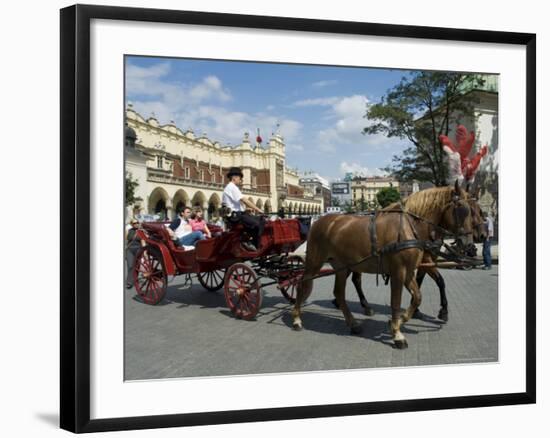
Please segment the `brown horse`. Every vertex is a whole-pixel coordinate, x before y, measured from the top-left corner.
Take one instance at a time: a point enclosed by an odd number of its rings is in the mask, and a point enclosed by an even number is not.
[[[432,278],[438,287],[440,295],[440,309],[438,315],[439,319],[445,321],[449,320],[448,303],[446,293],[446,287],[444,279],[436,266],[428,266],[435,263],[434,257],[429,252],[425,252],[422,261],[422,266],[417,269],[416,281],[419,289],[427,273]],[[470,193],[470,187],[467,185],[466,192],[468,195],[467,200],[470,208],[472,219],[472,238],[475,243],[481,243],[483,238],[482,231],[483,221],[481,217],[481,209],[478,203],[479,195],[479,190],[475,193]],[[368,302],[362,289],[361,278],[361,273],[357,272],[352,272],[352,280],[359,298],[360,303],[364,310],[365,314],[371,316],[375,314]],[[412,317],[419,318],[423,317],[418,308]],[[393,209],[397,208],[399,204],[394,204],[385,208]],[[404,198],[403,203],[406,209],[408,198]],[[333,303],[338,308],[336,300],[334,298]]]
[[[295,306],[292,312],[294,329],[298,330],[302,329],[301,306],[311,293],[313,284],[313,277],[317,275],[325,262],[329,262],[335,271],[335,294],[337,302],[352,333],[360,333],[360,328],[350,312],[345,299],[345,285],[350,272],[362,272],[386,274],[390,276],[392,317],[390,323],[392,338],[397,348],[407,348],[407,342],[399,327],[411,318],[421,302],[421,294],[415,278],[415,272],[424,255],[423,241],[428,241],[433,237],[431,232],[434,227],[444,227],[464,237],[466,241],[471,240],[472,226],[470,209],[466,200],[466,194],[457,184],[453,187],[434,188],[415,193],[409,197],[407,209],[411,214],[405,213],[401,209],[380,211],[375,217],[363,216],[333,215],[323,216],[313,224],[309,233],[303,279],[298,286]],[[401,298],[403,285],[412,294],[411,304],[402,315],[401,309]],[[422,221],[414,222],[414,216],[421,217]]]

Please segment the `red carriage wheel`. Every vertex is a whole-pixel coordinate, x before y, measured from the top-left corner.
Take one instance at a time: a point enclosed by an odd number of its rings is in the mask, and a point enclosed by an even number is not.
[[[198,279],[200,283],[203,287],[209,291],[213,292],[221,289],[224,284],[225,273],[225,269],[216,270],[207,272],[201,272],[197,274]]]
[[[142,247],[139,251],[136,257],[133,274],[134,281],[134,285],[138,294],[142,299],[144,303],[154,305],[162,301],[166,293],[167,285],[167,278],[160,253],[156,248],[150,247]]]
[[[284,282],[280,283],[279,288],[283,296],[292,304],[294,304],[296,300],[297,286],[303,275],[304,269],[304,261],[300,256],[292,255],[287,258],[286,265],[288,268],[288,273],[283,272],[281,276],[284,280]]]
[[[256,274],[252,268],[243,263],[234,263],[227,271],[224,284],[224,292],[227,304],[232,313],[237,317],[249,320],[254,318],[258,312],[261,305],[262,297],[261,288]]]

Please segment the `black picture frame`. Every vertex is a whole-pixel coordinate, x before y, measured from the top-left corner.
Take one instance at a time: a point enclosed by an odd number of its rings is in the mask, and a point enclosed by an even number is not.
[[[60,362],[60,427],[76,433],[262,421],[448,409],[535,403],[536,399],[536,213],[536,34],[321,20],[285,17],[275,17],[103,6],[77,5],[60,10],[61,88],[61,219],[60,228],[61,239]],[[527,222],[525,239],[526,249],[526,357],[525,392],[408,400],[261,409],[118,418],[90,419],[90,159],[90,22],[94,19],[117,20],[283,30],[392,37],[404,37],[450,41],[499,43],[526,46],[526,111],[527,179],[526,184]]]

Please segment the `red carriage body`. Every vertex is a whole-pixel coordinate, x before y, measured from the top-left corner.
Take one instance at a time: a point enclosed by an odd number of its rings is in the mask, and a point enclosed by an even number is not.
[[[215,291],[223,286],[228,306],[238,316],[248,319],[253,318],[261,305],[261,288],[257,276],[266,276],[280,283],[280,289],[284,296],[292,301],[295,284],[290,284],[289,279],[297,276],[303,263],[298,256],[287,255],[294,251],[307,239],[301,232],[301,224],[299,219],[278,219],[273,221],[266,221],[260,240],[259,250],[255,252],[248,251],[241,246],[241,238],[244,228],[242,224],[233,225],[229,230],[224,232],[219,226],[208,224],[213,238],[198,241],[193,249],[185,249],[175,245],[167,229],[167,224],[159,222],[144,223],[137,236],[145,243],[137,255],[134,270],[134,285],[138,293],[146,304],[158,304],[166,294],[167,277],[188,274],[197,274],[200,283],[208,290]]]

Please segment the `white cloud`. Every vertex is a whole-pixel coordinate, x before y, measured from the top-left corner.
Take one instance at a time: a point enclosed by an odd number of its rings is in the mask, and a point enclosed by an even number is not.
[[[327,126],[323,129],[319,130],[317,135],[320,149],[325,152],[335,152],[338,144],[347,144],[362,145],[369,148],[391,148],[403,142],[399,139],[393,138],[389,138],[381,134],[369,135],[365,135],[361,132],[369,123],[365,116],[369,101],[366,96],[358,95],[345,96],[326,98],[324,100],[318,99],[311,99],[311,101],[318,101],[317,105],[325,105],[329,107],[322,118],[326,123]]]
[[[240,111],[234,111],[218,106],[202,105],[181,113],[176,117],[176,124],[184,129],[191,127],[197,135],[201,135],[205,132],[211,140],[219,140],[223,143],[238,144],[242,141],[245,132],[249,133],[252,139],[255,139],[258,127],[265,145],[278,124],[280,134],[284,137],[286,145],[292,149],[292,145],[298,138],[303,125],[299,122],[283,117],[279,118],[264,113],[252,114]],[[295,145],[294,149],[298,150]]]
[[[126,75],[127,79],[149,79],[153,78],[157,79],[169,73],[170,69],[169,63],[162,63],[147,67],[141,67],[129,64],[126,69]]]
[[[319,143],[325,147],[321,149],[326,151],[333,149],[335,144],[349,143],[354,144],[360,144],[365,142],[365,138],[362,133],[365,123],[364,115],[366,111],[367,99],[363,96],[357,95],[334,98],[326,115],[326,120],[330,123],[328,127],[319,131],[318,136]]]
[[[358,176],[383,176],[387,174],[385,172],[377,168],[369,168],[360,164],[361,163],[353,162],[349,163],[345,161],[340,163],[340,171],[343,176],[347,173],[351,173]]]
[[[190,89],[189,94],[191,98],[197,101],[202,101],[210,98],[214,98],[223,101],[228,101],[231,97],[228,91],[224,90],[222,86],[222,82],[217,77],[213,76],[206,76],[202,82],[194,86]]]
[[[278,124],[280,133],[289,145],[296,141],[302,128],[301,123],[283,116],[279,117],[264,113],[251,114],[243,111],[233,111],[224,107],[220,104],[231,100],[231,93],[224,86],[221,80],[213,75],[206,76],[197,83],[183,84],[167,79],[171,71],[170,63],[160,63],[149,67],[127,66],[126,73],[126,92],[136,111],[147,119],[153,112],[161,124],[174,120],[177,126],[184,130],[191,128],[199,135],[206,133],[210,139],[235,144],[241,142],[245,131],[254,138],[258,127],[265,144]],[[273,110],[275,106],[269,105],[267,110]],[[301,146],[294,146],[294,150],[299,150]]]
[[[339,82],[336,80],[322,80],[320,81],[319,81],[312,83],[312,86],[316,88],[321,88],[337,84]]]
[[[294,120],[288,119],[283,119],[279,121],[279,129],[280,133],[287,141],[295,139],[298,135],[302,127],[301,123]],[[271,118],[265,121],[270,122],[273,120],[277,121],[277,118]]]
[[[295,101],[291,106],[297,107],[316,106],[331,106],[335,104],[339,101],[340,97],[326,97],[322,98],[314,98]]]
[[[332,153],[336,152],[336,147],[332,144],[329,142],[323,142],[323,141],[317,145],[320,151],[328,153]]]
[[[304,146],[302,144],[294,143],[291,142],[291,143],[286,144],[286,150],[289,151],[295,151],[300,152],[304,150]]]
[[[163,122],[169,121],[190,104],[199,104],[206,101],[212,101],[225,102],[231,99],[229,91],[224,88],[220,79],[212,75],[206,76],[198,83],[185,84],[167,80],[167,77],[171,71],[170,63],[161,63],[146,67],[141,67],[129,64],[126,69],[126,96],[137,98],[141,104],[151,107],[165,106],[157,115],[158,118],[167,111],[171,113]],[[143,98],[154,98],[157,102],[144,100]],[[146,117],[151,113],[141,113]]]

